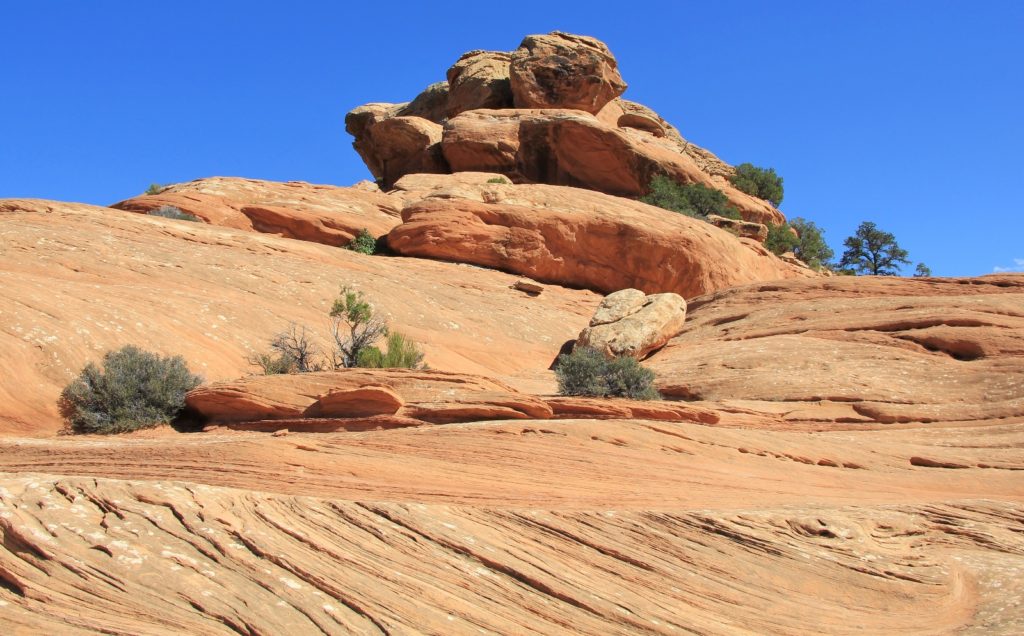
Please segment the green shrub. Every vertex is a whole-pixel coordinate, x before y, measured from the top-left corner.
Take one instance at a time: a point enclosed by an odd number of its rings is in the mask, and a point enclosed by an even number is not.
[[[792,251],[799,243],[798,237],[794,236],[788,223],[779,224],[777,225],[769,223],[767,226],[768,230],[768,236],[764,244],[767,249],[778,255]]]
[[[176,220],[181,220],[195,222],[200,221],[199,217],[185,212],[174,206],[164,205],[147,212],[147,215],[154,216]]]
[[[555,367],[555,371],[560,394],[565,396],[620,397],[642,400],[660,399],[660,397],[652,383],[655,377],[653,371],[642,367],[636,359],[626,356],[608,359],[600,352],[591,348],[582,347],[574,349],[572,353],[559,356]]]
[[[783,179],[775,173],[773,168],[761,168],[749,163],[744,163],[736,166],[734,175],[730,180],[736,188],[746,193],[768,201],[778,208],[783,198]]]
[[[917,263],[913,277],[930,277],[933,275],[932,272],[928,266],[921,262]]]
[[[74,433],[118,433],[153,427],[169,423],[185,406],[185,394],[199,385],[203,379],[191,373],[182,357],[163,357],[130,345],[104,355],[101,368],[92,363],[87,364],[78,377],[62,390],[59,409]]]
[[[358,232],[356,236],[346,247],[346,249],[367,255],[371,255],[376,252],[377,240],[365,227]]]
[[[360,351],[356,366],[366,368],[403,368],[418,369],[424,367],[422,362],[424,355],[416,343],[398,332],[391,332],[387,338],[387,351],[383,352],[375,346],[371,346]]]
[[[643,202],[696,218],[705,219],[710,213],[729,218],[740,219],[740,213],[729,205],[727,197],[722,191],[699,184],[683,185],[664,175],[656,175],[652,178],[649,188],[649,193],[640,199]]]
[[[488,179],[486,183],[491,184],[510,184],[510,181],[504,177],[493,177]]]
[[[796,216],[789,222],[789,226],[796,230],[799,236],[797,244],[792,248],[796,256],[814,269],[820,269],[828,266],[834,255],[833,250],[828,246],[823,237],[823,231],[815,223]]]
[[[156,183],[151,183],[145,191],[145,195],[153,195],[158,194],[164,190],[166,187]]]

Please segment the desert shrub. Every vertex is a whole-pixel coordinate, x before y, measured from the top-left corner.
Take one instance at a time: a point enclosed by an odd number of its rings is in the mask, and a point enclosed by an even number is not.
[[[377,244],[377,240],[365,227],[358,232],[356,236],[346,247],[346,249],[364,254],[371,255],[376,252]]]
[[[294,360],[280,354],[276,355],[272,353],[258,353],[248,358],[249,363],[260,368],[264,375],[268,375],[287,374],[296,372],[296,366]]]
[[[344,286],[339,296],[334,302],[329,313],[331,320],[331,331],[334,342],[333,368],[349,368],[357,366],[362,351],[374,345],[376,341],[388,334],[386,323],[380,318],[376,316],[373,307],[361,293]]]
[[[169,423],[185,406],[185,394],[203,382],[200,377],[191,373],[182,357],[163,357],[130,345],[105,354],[100,368],[91,362],[85,366],[78,377],[63,389],[60,399],[60,409],[73,433],[120,433]]]
[[[930,277],[933,275],[931,270],[928,266],[921,262],[917,263],[913,277]]]
[[[789,226],[796,230],[799,236],[797,243],[793,248],[795,255],[815,270],[827,267],[834,255],[833,250],[828,246],[823,237],[823,231],[813,222],[797,217],[789,221]]]
[[[728,199],[722,191],[699,184],[683,185],[664,175],[656,175],[652,178],[649,188],[649,193],[640,199],[643,202],[696,218],[705,219],[710,213],[728,218],[741,219],[740,214],[728,204]]]
[[[783,198],[783,179],[775,173],[774,169],[770,168],[765,169],[749,163],[743,163],[735,167],[735,173],[730,180],[736,188],[746,193],[768,201],[778,208]]]
[[[159,184],[155,183],[151,183],[145,191],[145,195],[153,195],[158,194],[163,191],[165,187]]]
[[[798,238],[794,235],[788,223],[779,224],[777,225],[769,223],[767,226],[768,230],[768,236],[764,244],[767,249],[778,255],[791,251],[797,246],[799,242]]]
[[[510,184],[509,180],[503,177],[493,177],[488,179],[486,183],[491,184]]]
[[[360,352],[357,361],[357,366],[365,368],[404,368],[417,369],[423,367],[423,354],[416,343],[399,332],[390,332],[386,340],[387,348],[384,353],[377,346],[369,346]]]
[[[177,220],[196,222],[200,220],[197,216],[184,212],[175,206],[164,205],[146,212],[148,215]]]
[[[659,399],[659,395],[653,386],[654,372],[642,367],[636,359],[626,356],[609,359],[595,349],[584,347],[575,348],[572,353],[559,356],[555,367],[555,371],[560,394],[568,396],[619,397],[643,400]]]

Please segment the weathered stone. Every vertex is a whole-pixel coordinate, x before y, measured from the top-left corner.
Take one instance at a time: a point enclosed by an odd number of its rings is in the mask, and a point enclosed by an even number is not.
[[[525,38],[518,49],[512,53],[510,69],[511,89],[516,108],[556,108],[575,109],[596,113],[626,90],[626,84],[619,74],[616,61],[604,43],[590,37],[553,32],[547,35],[532,35]]]
[[[641,358],[662,347],[682,329],[686,315],[686,302],[682,297],[672,293],[656,294],[644,297],[643,292],[633,289],[626,289],[609,295],[599,307],[589,326],[580,333],[576,346],[594,348],[609,357],[626,356]]]
[[[490,109],[511,108],[513,103],[509,75],[510,53],[475,50],[463,54],[459,59],[447,72],[449,91],[446,114],[449,118],[465,111],[483,108]]]
[[[728,218],[712,214],[707,216],[707,221],[717,227],[728,230],[742,237],[752,239],[762,243],[766,242],[768,235],[768,228],[763,224],[735,219]]]

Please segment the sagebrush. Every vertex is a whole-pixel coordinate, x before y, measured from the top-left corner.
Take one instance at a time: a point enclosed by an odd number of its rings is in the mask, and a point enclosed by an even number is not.
[[[577,347],[569,354],[560,355],[554,367],[560,395],[569,396],[608,397],[620,397],[641,400],[650,400],[661,399],[653,384],[655,377],[654,372],[642,366],[636,359],[626,356],[607,358],[601,352],[589,347]]]
[[[59,405],[71,431],[75,433],[121,433],[170,423],[184,408],[186,393],[201,384],[203,378],[190,372],[182,357],[164,357],[129,344],[119,350],[106,352],[100,366],[89,362],[77,377],[62,390]]]

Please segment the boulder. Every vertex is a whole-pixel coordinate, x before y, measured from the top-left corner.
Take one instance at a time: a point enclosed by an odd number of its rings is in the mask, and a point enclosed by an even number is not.
[[[439,82],[430,85],[426,88],[410,102],[402,105],[395,111],[393,116],[407,116],[423,118],[435,123],[442,123],[448,116],[447,110],[450,97],[450,87],[448,82]]]
[[[552,409],[540,399],[520,392],[500,382],[484,377],[431,370],[389,369],[344,369],[339,371],[283,375],[256,376],[199,387],[186,396],[186,405],[209,422],[226,425],[267,420],[314,420],[359,419],[380,416],[391,416],[431,423],[442,423],[502,419],[546,419],[552,416]]]
[[[342,187],[295,182],[276,182],[236,178],[214,177],[168,186],[155,195],[143,195],[113,204],[113,208],[144,214],[163,206],[173,206],[212,225],[272,234],[335,246],[345,246],[364,228],[375,236],[385,234],[400,222],[401,201],[364,186]]]
[[[769,203],[738,190],[724,177],[708,174],[691,155],[681,151],[677,141],[668,137],[658,138],[647,132],[631,128],[620,128],[604,123],[594,116],[577,110],[507,110],[470,110],[449,120],[443,128],[442,151],[451,170],[497,172],[508,175],[516,183],[539,183],[580,187],[618,196],[635,198],[647,193],[652,178],[656,175],[666,175],[681,183],[697,183],[724,191],[731,205],[749,222],[780,224],[786,218]]]
[[[762,243],[766,242],[768,235],[768,226],[758,223],[728,218],[713,214],[707,216],[707,221],[717,227],[728,230],[739,236],[752,239]]]
[[[527,36],[512,54],[510,68],[511,90],[515,108],[555,108],[576,109],[596,114],[609,102],[623,93],[627,86],[620,76],[615,59],[605,44],[594,38],[557,32],[544,35]]]
[[[513,102],[510,83],[509,68],[511,57],[509,53],[477,50],[464,53],[447,72],[449,90],[446,108],[447,117],[452,117],[465,111],[483,108],[490,109],[512,108]]]
[[[581,189],[541,185],[470,184],[459,176],[418,176],[417,194],[402,211],[403,223],[388,234],[389,247],[400,254],[475,264],[527,276],[539,282],[609,293],[632,287],[649,294],[671,292],[690,298],[715,290],[754,281],[817,275],[808,270],[785,263],[755,241],[740,238],[705,222],[635,201]]]
[[[594,348],[609,357],[618,356],[628,356],[640,359],[660,348],[681,331],[686,318],[686,301],[675,293],[646,295],[638,289],[624,289],[607,296],[598,308],[589,325],[579,335],[575,346]]]

